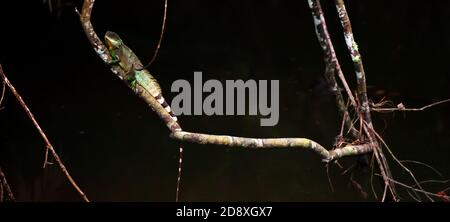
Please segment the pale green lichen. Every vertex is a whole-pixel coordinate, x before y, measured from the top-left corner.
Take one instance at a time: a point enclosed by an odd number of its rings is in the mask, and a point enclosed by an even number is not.
[[[352,43],[352,47],[354,51],[358,51],[359,49],[357,44],[354,40]]]
[[[356,63],[360,62],[361,60],[361,56],[359,55],[355,56],[352,56],[352,61]]]

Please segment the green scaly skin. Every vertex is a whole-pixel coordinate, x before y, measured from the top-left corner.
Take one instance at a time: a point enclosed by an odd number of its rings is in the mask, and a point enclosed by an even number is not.
[[[113,62],[110,63],[110,65],[118,65],[124,70],[126,74],[125,78],[130,84],[133,89],[136,89],[136,84],[140,85],[154,97],[161,94],[161,88],[159,84],[156,79],[152,76],[148,70],[144,69],[142,63],[132,50],[125,45],[120,37],[116,33],[108,31],[105,35],[105,42],[108,47],[108,49],[113,58]]]

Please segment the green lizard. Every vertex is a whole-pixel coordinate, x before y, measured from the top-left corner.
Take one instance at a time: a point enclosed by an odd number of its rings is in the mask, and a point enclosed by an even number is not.
[[[130,85],[135,89],[135,84],[139,84],[155,98],[164,108],[171,115],[173,120],[177,122],[177,118],[174,114],[162,95],[162,91],[160,86],[156,79],[152,76],[148,70],[144,69],[142,63],[132,50],[124,44],[121,38],[114,32],[108,31],[105,35],[105,42],[111,55],[113,60],[110,64],[115,64],[119,65],[124,72],[127,73],[125,77],[130,83]]]
[[[126,73],[124,77],[130,84],[130,85],[135,91],[137,83],[138,84],[154,97],[158,102],[170,115],[173,121],[177,122],[177,124],[173,124],[174,128],[170,130],[183,131],[179,125],[176,117],[162,95],[162,91],[160,86],[156,79],[152,76],[148,70],[146,70],[139,59],[131,49],[125,45],[120,37],[115,32],[107,31],[104,40],[113,59],[108,65],[117,65]],[[183,149],[180,144],[179,153],[179,161],[176,196],[176,200],[178,203],[181,177],[181,169],[183,154]]]

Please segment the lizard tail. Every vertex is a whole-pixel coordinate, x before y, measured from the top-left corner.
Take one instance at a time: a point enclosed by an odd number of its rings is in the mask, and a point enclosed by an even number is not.
[[[172,119],[176,122],[178,121],[177,117],[176,116],[171,109],[171,108],[164,98],[164,96],[163,98],[160,92],[157,96],[154,97],[157,99],[157,100],[161,105],[170,115]]]
[[[160,92],[159,94],[155,96],[155,98],[161,105],[170,115],[173,121],[176,123],[174,128],[168,127],[176,131],[181,131],[181,127],[178,125],[178,121],[176,115],[175,115],[166,101],[162,96]],[[179,150],[179,158],[178,171],[177,182],[176,193],[176,197],[175,201],[177,202],[179,201],[181,184],[182,169],[183,155],[183,148],[181,144],[180,143]]]
[[[180,193],[181,183],[182,168],[183,156],[183,148],[181,144],[180,143],[179,150],[179,156],[178,173],[177,179],[176,196],[176,202],[179,202]]]

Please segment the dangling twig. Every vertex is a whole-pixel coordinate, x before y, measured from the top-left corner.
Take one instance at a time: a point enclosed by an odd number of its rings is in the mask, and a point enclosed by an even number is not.
[[[19,103],[25,111],[27,115],[33,123],[35,127],[38,131],[44,141],[46,145],[46,150],[49,150],[59,167],[65,175],[69,181],[76,190],[83,200],[84,200],[89,203],[89,200],[76,183],[69,173],[62,161],[58,155],[40,126],[35,119],[34,116],[20,95],[16,90],[15,88],[10,82],[4,73],[4,72],[1,65],[0,66],[0,74],[3,80],[17,99]]]
[[[6,190],[6,193],[10,201],[15,201],[15,198],[13,193],[10,187],[2,170],[0,166],[0,179],[1,193],[0,202],[3,201],[4,197],[3,196],[4,190]],[[0,68],[1,70],[1,65]]]
[[[5,94],[6,87],[6,83],[4,82],[2,82],[2,93],[0,99],[0,111],[2,109],[1,105],[3,101]]]
[[[143,69],[147,69],[155,60],[158,54],[160,48],[164,33],[165,29],[166,20],[167,14],[167,4],[168,0],[165,0],[164,9],[163,21],[162,24],[161,31],[158,43],[157,42],[157,46],[154,52],[153,56],[147,65],[145,65]]]
[[[371,109],[372,110],[378,112],[385,112],[404,111],[423,111],[434,106],[449,102],[450,102],[450,99],[445,99],[447,100],[443,100],[429,104],[419,108],[407,108],[402,104],[404,103],[400,103],[394,108],[385,108],[383,107],[379,108],[379,105],[376,104],[372,104]]]
[[[440,198],[442,197],[441,195],[430,192],[420,189],[415,188],[412,186],[396,181],[390,178],[387,179],[392,181],[391,182],[406,188],[410,190],[416,191],[417,192],[422,193],[429,196],[432,196]],[[380,174],[376,174],[377,176],[381,176]]]

